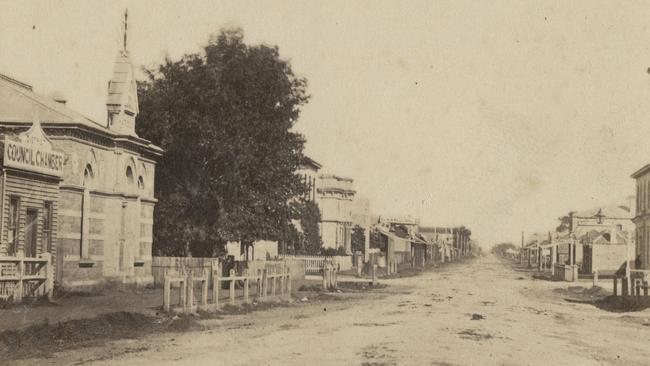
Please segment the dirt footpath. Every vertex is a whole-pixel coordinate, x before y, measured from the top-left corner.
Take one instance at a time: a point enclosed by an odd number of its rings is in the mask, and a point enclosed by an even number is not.
[[[416,277],[390,280],[390,287],[382,290],[390,294],[370,294],[362,299],[331,300],[294,308],[281,308],[251,314],[203,321],[206,331],[155,335],[136,340],[123,340],[95,347],[61,353],[50,359],[21,361],[25,364],[164,365],[478,365],[641,365],[650,363],[650,326],[650,311],[626,314],[605,312],[590,305],[567,301],[557,288],[569,288],[568,283],[533,280],[528,273],[515,271],[505,262],[494,257],[484,257],[469,263],[456,264]]]

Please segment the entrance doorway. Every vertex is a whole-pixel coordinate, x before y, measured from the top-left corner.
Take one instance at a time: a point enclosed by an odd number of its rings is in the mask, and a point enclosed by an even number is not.
[[[37,228],[38,210],[34,209],[27,209],[26,212],[25,235],[25,257],[37,257]]]

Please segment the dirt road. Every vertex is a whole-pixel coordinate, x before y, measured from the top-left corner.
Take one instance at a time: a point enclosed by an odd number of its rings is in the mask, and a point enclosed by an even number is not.
[[[534,280],[526,273],[514,271],[505,261],[489,256],[468,263],[456,264],[416,277],[391,280],[387,296],[377,294],[356,301],[333,301],[294,308],[283,308],[241,316],[206,321],[207,331],[152,336],[140,340],[118,341],[105,346],[63,353],[52,359],[32,361],[39,364],[56,363],[106,365],[160,365],[164,364],[207,365],[637,365],[650,364],[650,327],[642,324],[649,323],[650,311],[626,314],[604,312],[590,305],[568,302],[552,289],[560,287],[569,287],[567,283]]]

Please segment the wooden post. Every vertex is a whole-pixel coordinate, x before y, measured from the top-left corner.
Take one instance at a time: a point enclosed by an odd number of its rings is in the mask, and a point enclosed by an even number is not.
[[[279,282],[280,290],[279,288],[280,295],[283,295],[285,290],[286,270],[286,262],[283,262],[282,266],[281,267],[280,283]]]
[[[628,278],[624,277],[622,279],[622,287],[621,285],[622,291],[622,296],[625,297],[629,295],[628,290]]]
[[[249,279],[248,272],[246,269],[243,273],[244,279],[244,287],[243,292],[244,302],[247,303],[249,302]]]
[[[613,295],[616,296],[617,296],[617,286],[618,284],[617,277],[614,277],[613,280]]]
[[[16,264],[16,273],[18,277],[18,281],[16,285],[16,288],[14,292],[14,303],[18,303],[22,302],[24,289],[23,282],[24,262],[22,258],[20,258],[18,262]]]
[[[212,301],[214,305],[215,309],[218,309],[219,303],[219,289],[221,285],[219,267],[217,264],[217,270],[215,271],[213,266],[213,269],[212,276],[213,282]]]
[[[322,286],[324,290],[328,289],[328,273],[329,271],[327,265],[324,265],[323,268],[323,277]]]
[[[186,302],[184,312],[188,313],[193,311],[194,303],[194,286],[193,271],[189,271],[186,282],[187,294]]]
[[[205,311],[207,309],[208,301],[208,291],[209,277],[207,274],[205,269],[204,268],[203,273],[202,290],[201,301],[201,305]]]
[[[266,298],[268,293],[268,271],[265,267],[262,271],[262,298]]]
[[[598,272],[597,270],[593,272],[593,285],[594,287],[598,286]]]
[[[648,296],[648,281],[643,281],[642,284],[643,292],[643,296],[646,297]]]
[[[277,272],[277,268],[273,267],[273,269],[270,277],[271,283],[271,295],[274,296],[276,295],[276,288],[277,276],[276,278]]]
[[[44,292],[45,290],[45,295],[51,302],[53,295],[54,274],[52,260],[52,255],[49,253],[45,253],[41,256],[46,260],[45,268],[46,276],[45,285]]]
[[[256,289],[257,297],[260,298],[262,297],[262,269],[257,269],[256,282]]]
[[[291,276],[290,269],[288,266],[286,270],[287,280],[287,286],[286,286],[288,297],[291,298],[291,290],[292,286],[291,281]]]
[[[338,269],[336,268],[334,268],[332,272],[332,288],[335,289],[337,288],[337,275]]]
[[[377,264],[373,264],[372,267],[372,282],[373,286],[377,285]]]
[[[163,308],[165,312],[169,312],[170,310],[171,288],[171,282],[169,276],[168,270],[165,270],[164,281],[164,285],[163,304]]]
[[[235,277],[235,273],[234,269],[231,269],[229,273],[230,281],[230,303],[231,305],[235,305],[235,281],[233,278]]]

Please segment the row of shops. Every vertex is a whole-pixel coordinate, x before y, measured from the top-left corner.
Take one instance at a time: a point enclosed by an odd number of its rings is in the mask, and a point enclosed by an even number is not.
[[[636,263],[635,249],[634,226],[632,220],[634,213],[634,208],[626,205],[600,207],[582,212],[569,214],[569,224],[565,231],[543,234],[532,234],[521,248],[519,257],[521,262],[529,267],[535,267],[541,272],[550,272],[553,277],[563,280],[574,281],[578,279],[579,274],[591,275],[597,273],[604,275],[611,275],[623,272],[628,262]]]
[[[439,227],[420,227],[417,220],[401,218],[391,218],[381,217],[378,224],[373,227],[380,239],[379,246],[382,250],[389,271],[395,271],[399,265],[407,264],[413,267],[423,267],[429,263],[443,263],[453,261],[471,254],[471,241],[468,235],[463,235],[464,231],[459,230],[459,228]]]

